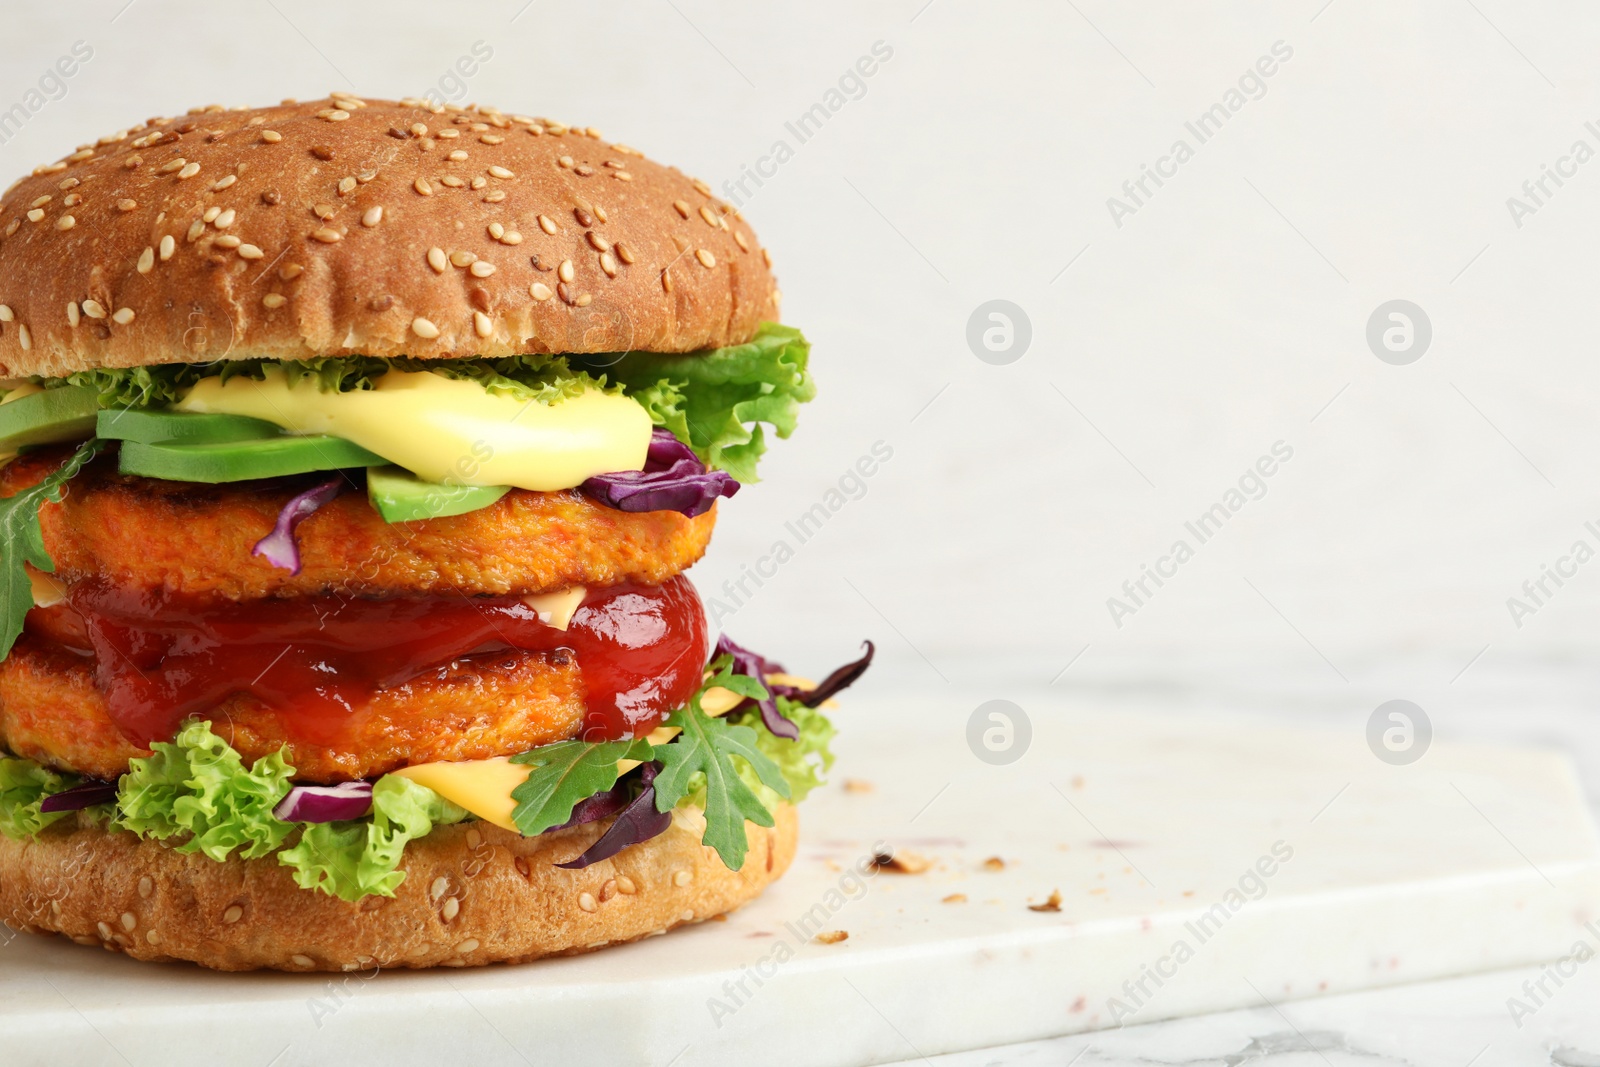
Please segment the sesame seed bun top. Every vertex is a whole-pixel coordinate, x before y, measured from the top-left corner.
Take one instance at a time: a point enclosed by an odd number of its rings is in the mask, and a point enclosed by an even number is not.
[[[368,101],[337,95],[323,100],[255,109],[204,108],[102,138],[16,182],[0,200],[0,376],[63,375],[84,369],[237,358],[301,359],[346,354],[432,358],[642,350],[681,352],[744,342],[762,321],[778,318],[778,295],[768,256],[742,217],[701,183],[585,129],[481,107],[436,106],[422,100]]]

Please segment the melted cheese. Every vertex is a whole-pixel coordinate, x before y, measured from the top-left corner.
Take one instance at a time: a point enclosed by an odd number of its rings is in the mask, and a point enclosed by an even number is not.
[[[66,598],[66,586],[52,575],[40,571],[29,565],[24,565],[30,584],[34,605],[41,608],[54,606]]]
[[[553,404],[529,402],[510,395],[490,393],[475,381],[446,378],[431,372],[390,371],[375,379],[372,390],[324,391],[310,375],[291,383],[281,369],[271,368],[260,381],[242,377],[202,379],[173,406],[180,411],[233,414],[265,420],[296,434],[328,434],[345,438],[430,481],[475,486],[509,485],[537,492],[573,488],[595,474],[643,469],[652,428],[648,412],[629,398],[592,389]]]
[[[518,832],[511,817],[516,805],[511,796],[511,791],[526,781],[531,768],[525,765],[512,764],[507,756],[481,760],[454,762],[437,762],[404,768],[393,772],[430,789],[482,819],[510,831]]]
[[[0,400],[0,406],[44,391],[42,387],[28,382],[22,382],[9,390]]]
[[[540,622],[561,631],[567,631],[572,616],[583,601],[587,591],[585,586],[574,586],[552,593],[523,596],[523,602],[535,611]]]

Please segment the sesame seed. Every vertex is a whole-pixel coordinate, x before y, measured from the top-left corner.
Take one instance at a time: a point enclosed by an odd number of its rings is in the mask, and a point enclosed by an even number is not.
[[[136,265],[136,271],[140,274],[148,274],[153,267],[155,260],[155,250],[151,247],[147,246],[140,255]]]
[[[13,310],[7,305],[0,305],[0,323],[14,321],[15,316]]]
[[[219,229],[225,229],[231,225],[235,219],[237,212],[233,209],[228,209],[219,213],[213,220],[213,225]]]
[[[103,940],[110,940],[112,937],[112,931],[109,925],[103,921],[97,922],[97,930]]]
[[[493,165],[488,168],[488,173],[493,177],[501,179],[509,179],[515,176],[513,172],[503,166]]]
[[[589,243],[596,251],[605,252],[610,250],[610,242],[600,235],[591,230],[586,233],[586,237]]]
[[[501,242],[506,245],[513,246],[521,243],[523,238],[519,231],[507,231],[501,239]]]
[[[593,895],[587,892],[580,893],[578,902],[581,909],[587,912],[593,912],[597,910],[597,903]]]
[[[504,142],[504,138],[498,135],[485,134],[479,138],[480,142],[489,145],[498,145]]]
[[[631,264],[635,262],[634,256],[630,248],[620,241],[614,245],[614,249],[618,258],[625,264]]]
[[[316,158],[323,161],[331,161],[334,157],[334,152],[332,148],[326,145],[320,144],[310,146],[310,153]]]
[[[75,327],[79,324],[80,316],[78,305],[74,302],[69,301],[66,306],[66,316],[69,327]]]
[[[224,912],[222,916],[222,921],[226,924],[230,925],[237,922],[242,918],[243,912],[243,908],[239,905],[234,904],[228,907]]]
[[[688,885],[692,879],[692,874],[687,870],[678,870],[672,877],[673,884],[678,887],[683,887]]]
[[[506,196],[505,190],[497,189],[490,192],[484,196],[483,201],[487,203],[495,203],[502,202]]]
[[[480,311],[474,311],[473,315],[474,327],[476,333],[479,337],[486,338],[491,335],[493,327],[492,322],[486,314]]]
[[[428,127],[424,124],[419,122],[414,124],[409,128],[412,135],[416,137],[421,137],[426,136],[428,132]]]
[[[411,326],[413,332],[418,336],[425,339],[433,339],[438,337],[440,332],[437,326],[426,318],[418,317],[413,319]]]
[[[609,252],[605,252],[600,255],[599,259],[600,265],[604,273],[609,277],[616,277],[618,270],[617,265],[615,260]]]
[[[152,879],[147,876],[141,878],[137,887],[138,893],[141,899],[147,899],[152,895],[154,886]]]
[[[111,317],[112,321],[119,325],[126,325],[135,319],[135,313],[131,308],[123,307],[113,313]]]
[[[450,252],[449,259],[452,264],[457,267],[466,267],[475,262],[477,258],[475,254],[469,251],[461,250]]]
[[[7,225],[5,232],[6,237],[14,234],[20,226],[22,220],[19,218],[14,218]]]
[[[221,213],[222,209],[218,206],[211,206],[204,211],[201,217],[202,221],[208,223],[214,221]]]
[[[542,230],[548,234],[553,235],[557,232],[557,227],[553,220],[541,213],[538,217],[538,222]]]
[[[536,281],[530,285],[530,295],[536,300],[541,302],[547,300],[553,295],[551,289],[542,282]]]
[[[231,174],[225,176],[212,184],[211,191],[220,191],[230,187],[237,181],[237,176]]]
[[[180,156],[169,161],[158,169],[158,173],[170,173],[181,169],[186,166],[188,161],[183,157]]]
[[[425,178],[419,177],[414,181],[413,186],[416,192],[425,196],[431,196],[433,192],[432,186]]]
[[[331,109],[322,111],[318,113],[318,117],[331,122],[335,122],[347,120],[350,116],[348,112],[341,109]]]
[[[355,177],[360,184],[367,184],[374,180],[377,176],[377,171],[369,169],[358,172]]]
[[[352,176],[346,176],[339,181],[337,187],[340,196],[347,195],[356,189],[357,185],[356,179]]]
[[[137,201],[128,198],[118,199],[116,205],[119,211],[126,212],[135,210],[138,206]]]
[[[323,227],[312,232],[311,236],[318,241],[324,243],[333,243],[341,240],[343,235],[337,230],[329,227]]]
[[[691,183],[694,188],[703,195],[708,196],[712,195],[710,187],[703,181],[699,179],[691,179]]]
[[[429,265],[438,273],[444,273],[448,266],[448,260],[443,250],[437,247],[429,248],[426,258]]]
[[[199,162],[189,162],[180,169],[177,174],[177,179],[188,179],[198,173],[201,168]]]
[[[575,162],[571,156],[564,155],[558,158],[558,165],[564,169],[570,169],[575,166]]]
[[[288,299],[283,295],[276,293],[269,293],[263,296],[262,301],[263,306],[269,309],[275,309],[284,306]]]
[[[158,945],[160,942],[160,933],[156,930],[152,929],[147,932],[146,937],[147,942],[152,945]]]
[[[469,157],[466,151],[457,149],[448,153],[446,158],[451,161],[466,161]]]
[[[310,968],[315,966],[314,961],[305,955],[299,954],[291,955],[291,962],[295,965],[304,968]]]
[[[198,239],[204,231],[205,225],[200,219],[196,219],[189,227],[186,236],[187,241],[192,242]]]
[[[451,896],[445,900],[441,910],[441,915],[444,921],[448,922],[454,920],[458,915],[460,911],[460,902],[457,897]]]
[[[63,200],[64,207],[72,207],[82,202],[82,198],[79,194],[73,193],[69,193]]]
[[[159,245],[159,257],[161,261],[166,261],[170,259],[175,250],[175,240],[172,235],[168,234],[163,236],[160,240]]]
[[[263,251],[257,245],[245,243],[239,246],[237,250],[239,257],[249,260],[258,260],[264,257]]]
[[[76,221],[74,215],[66,214],[57,219],[56,226],[58,230],[71,230],[75,225]]]
[[[474,277],[487,277],[493,274],[496,268],[493,264],[483,260],[479,260],[471,264],[469,271]]]
[[[41,209],[35,208],[27,212],[26,216],[29,221],[36,223],[42,220],[45,212]]]
[[[382,219],[383,215],[383,207],[380,205],[375,205],[365,211],[361,217],[361,224],[369,228],[377,226]]]
[[[448,175],[439,179],[441,184],[452,188],[462,188],[466,183],[460,178],[452,175]]]
[[[98,320],[106,317],[106,313],[102,305],[98,302],[92,299],[88,299],[82,302],[82,312],[90,318]]]
[[[675,200],[673,206],[683,219],[688,219],[690,216],[690,206],[684,200]]]
[[[313,207],[313,213],[318,217],[326,221],[332,218],[338,213],[338,209],[334,206],[330,204],[318,204]]]
[[[281,133],[271,130],[264,130],[261,135],[261,139],[265,142],[270,143],[279,143],[282,139]]]
[[[449,889],[449,880],[443,876],[439,876],[431,883],[430,890],[430,899],[437,903]]]
[[[743,252],[749,252],[749,245],[747,240],[743,233],[736,230],[733,234],[735,241]]]
[[[288,281],[300,275],[304,269],[302,265],[294,263],[289,263],[279,268],[278,275],[283,281]]]
[[[576,307],[587,307],[592,301],[592,295],[587,293],[583,293],[574,301]]]
[[[469,938],[461,942],[456,948],[457,953],[467,954],[476,951],[480,946],[480,942],[476,939]]]
[[[772,265],[772,260],[770,250],[763,248],[762,253],[764,264],[770,269]]]
[[[669,270],[664,268],[661,274],[662,287],[664,291],[669,293],[673,292],[673,287]]]
[[[714,227],[718,226],[718,219],[715,213],[706,205],[701,205],[699,209],[699,214],[706,223]]]
[[[47,193],[37,198],[30,203],[30,208],[37,208],[45,205],[52,201],[53,197]]]
[[[498,241],[504,236],[505,232],[504,226],[498,222],[493,222],[488,225],[487,230],[491,237]]]
[[[716,264],[715,256],[708,250],[702,248],[696,249],[695,254],[696,259],[706,268],[714,268]]]
[[[617,891],[617,880],[613,878],[607,880],[603,885],[599,895],[599,899],[602,903],[608,901],[614,897]]]
[[[453,139],[460,137],[460,131],[455,129],[446,128],[439,131],[436,136],[442,139]]]
[[[22,350],[27,351],[31,349],[31,334],[28,327],[24,324],[19,325],[18,337],[20,346]]]
[[[586,165],[579,165],[574,168],[574,173],[579,176],[584,177],[591,176],[594,172],[593,168]]]
[[[234,249],[240,247],[242,240],[238,236],[232,235],[225,235],[217,238],[214,243],[218,247],[225,249]]]
[[[562,261],[558,268],[558,276],[562,281],[571,283],[574,279],[575,274],[573,264],[571,260],[567,259]]]

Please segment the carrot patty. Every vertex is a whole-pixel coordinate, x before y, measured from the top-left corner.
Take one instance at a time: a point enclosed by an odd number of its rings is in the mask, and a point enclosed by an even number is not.
[[[357,485],[321,508],[296,529],[304,568],[296,576],[250,554],[254,544],[271,530],[281,508],[312,481],[302,478],[215,485],[166,481],[117,474],[115,456],[101,456],[68,484],[61,502],[40,508],[44,542],[65,582],[97,577],[120,585],[241,600],[302,595],[519,595],[549,592],[574,585],[601,586],[631,581],[659,584],[683,571],[703,555],[715,523],[715,510],[692,519],[670,511],[627,513],[595,504],[576,491],[542,493],[514,489],[492,506],[462,515],[407,523],[385,524]],[[62,462],[65,452],[49,449],[23,455],[0,471],[0,496],[10,495],[39,481]]]

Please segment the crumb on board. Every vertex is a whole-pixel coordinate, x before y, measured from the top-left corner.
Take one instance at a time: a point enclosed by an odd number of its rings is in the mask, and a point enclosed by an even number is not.
[[[1059,889],[1054,889],[1043,903],[1028,905],[1029,910],[1037,912],[1060,912],[1062,899]]]
[[[883,852],[875,855],[872,862],[877,870],[903,874],[920,874],[932,867],[932,860],[918,853],[903,849]]]
[[[982,865],[985,870],[998,872],[1004,870],[1006,865],[1004,860],[998,856],[991,856],[984,860]]]
[[[863,779],[848,778],[843,781],[843,788],[846,793],[861,794],[869,793],[873,792],[875,788],[872,783]]]
[[[941,902],[947,904],[965,903],[968,899],[966,894],[957,892],[948,895],[942,898]]]
[[[818,943],[830,945],[842,942],[848,939],[849,935],[847,931],[841,930],[833,930],[831,931],[824,931],[817,934],[813,940]]]

